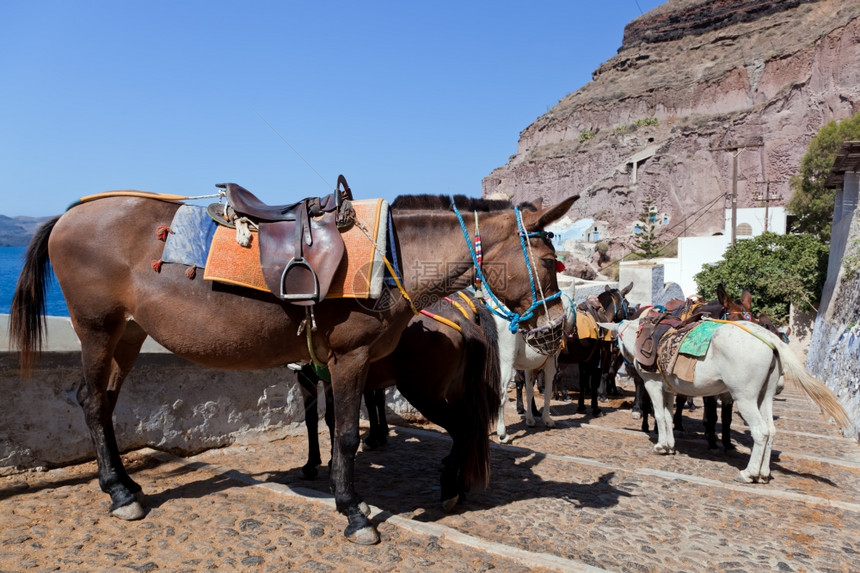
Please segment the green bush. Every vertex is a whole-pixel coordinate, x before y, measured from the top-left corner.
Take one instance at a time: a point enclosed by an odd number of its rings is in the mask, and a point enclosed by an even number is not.
[[[647,117],[634,121],[634,125],[638,127],[653,126],[659,124],[659,120],[654,117]]]
[[[602,256],[605,257],[609,250],[609,242],[601,241],[596,244],[595,250]]]
[[[826,181],[844,141],[860,139],[860,112],[851,117],[840,122],[831,121],[819,130],[818,134],[810,141],[806,153],[801,161],[800,172],[791,177],[790,184],[794,193],[785,207],[798,217],[792,229],[796,232],[809,233],[820,236],[822,241],[829,241],[832,224],[835,190],[826,188]]]
[[[738,298],[745,289],[749,289],[753,298],[753,309],[755,313],[765,312],[778,322],[787,322],[791,303],[804,311],[817,311],[815,306],[820,298],[826,277],[829,252],[829,247],[812,234],[782,235],[768,232],[753,238],[740,240],[726,251],[723,260],[717,263],[704,265],[703,270],[694,276],[699,294],[710,299],[714,298],[717,285],[723,284],[731,298]]]

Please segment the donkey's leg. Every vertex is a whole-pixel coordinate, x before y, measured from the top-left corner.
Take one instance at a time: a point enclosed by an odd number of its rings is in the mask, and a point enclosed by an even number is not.
[[[525,380],[525,370],[515,370],[514,380],[516,399],[516,410],[519,415],[525,415],[525,408],[523,394],[524,394]],[[537,415],[540,413],[535,404],[534,399],[532,399],[529,406],[533,415]]]
[[[724,449],[728,451],[736,449],[731,440],[731,423],[733,415],[733,407],[734,401],[728,393],[726,393],[720,396],[721,408],[721,430],[722,442]]]
[[[602,367],[601,369],[598,384],[598,401],[604,403],[609,401],[607,393],[607,379],[606,374],[602,372]]]
[[[762,483],[767,483],[771,480],[770,464],[770,460],[772,453],[772,449],[776,432],[776,428],[773,419],[773,395],[766,395],[761,405],[760,410],[763,420],[767,429],[767,435],[763,451],[759,481]]]
[[[563,368],[558,367],[558,363],[556,363],[557,368],[555,376],[553,380],[553,385],[554,393],[558,400],[564,402],[569,402],[570,399],[567,387],[567,381],[565,380]],[[556,361],[559,359],[556,356]]]
[[[123,333],[114,351],[114,362],[112,366],[111,380],[108,387],[108,395],[112,415],[116,405],[120,390],[125,379],[135,363],[147,335],[145,331],[133,320],[127,320]],[[139,503],[143,503],[144,496],[141,488],[127,473],[124,467],[120,466],[122,481],[136,497]]]
[[[524,372],[525,384],[524,382],[525,392],[525,398],[526,404],[532,404],[534,397],[535,370],[526,369]],[[535,427],[535,420],[532,408],[530,406],[525,409],[525,415],[526,425],[529,427]]]
[[[657,443],[654,447],[654,452],[660,454],[670,454],[674,453],[674,437],[672,429],[672,416],[671,412],[672,398],[672,393],[663,391],[663,383],[661,380],[645,379],[645,388],[652,403],[654,412],[654,416],[658,431],[658,439]]]
[[[337,356],[329,362],[332,379],[332,388],[334,400],[335,424],[331,482],[337,510],[346,516],[349,522],[343,534],[350,541],[364,545],[379,543],[379,536],[375,528],[363,511],[363,502],[354,488],[354,460],[360,441],[358,425],[361,399],[369,365],[369,356],[366,348],[360,348],[349,353]]]
[[[684,434],[683,421],[683,412],[684,408],[687,403],[688,397],[683,395],[676,395],[674,402],[673,430]]]
[[[717,449],[716,432],[717,408],[717,398],[714,396],[703,397],[704,410],[703,419],[705,430],[705,434],[708,444],[709,449]],[[722,426],[725,427],[725,421]]]
[[[98,328],[88,329],[78,324],[76,329],[81,340],[81,350],[83,370],[83,380],[77,391],[77,398],[83,410],[97,459],[100,489],[111,496],[110,511],[112,515],[125,520],[141,519],[145,513],[137,498],[141,491],[141,487],[129,477],[123,465],[118,449],[112,417],[122,383],[132,366],[146,337],[145,333],[135,323],[117,320]]]
[[[579,392],[577,400],[577,413],[585,413],[587,410],[585,403],[586,392],[588,392],[590,388],[590,378],[589,367],[586,360],[578,363],[579,373]]]
[[[595,357],[589,361],[590,378],[589,382],[591,395],[591,410],[592,416],[597,417],[601,416],[603,412],[599,406],[598,401],[598,395],[600,386],[601,376],[600,359],[599,354],[600,348],[598,348]]]
[[[781,391],[782,378],[774,360],[771,365],[771,369],[768,375],[767,386],[762,397],[759,409],[767,431],[767,435],[763,451],[763,455],[761,464],[760,479],[761,483],[767,483],[771,480],[770,463],[773,444],[776,432],[776,428],[773,419],[773,397]]]
[[[510,442],[510,436],[507,434],[504,413],[507,400],[507,390],[513,374],[513,357],[509,358],[502,354],[503,348],[500,344],[499,348],[500,356],[501,389],[500,387],[500,403],[497,420],[496,434],[500,443],[506,443]],[[503,339],[500,335],[500,341]]]
[[[525,415],[525,409],[523,397],[525,382],[525,373],[521,370],[516,370],[514,377],[516,404],[516,410],[519,415]]]
[[[634,397],[631,415],[632,419],[640,419],[643,414],[643,405],[644,385],[640,379],[636,376],[630,375],[634,382]],[[647,431],[647,420],[646,422],[644,431]],[[627,367],[631,369],[633,367]]]
[[[556,357],[550,357],[547,361],[543,371],[544,387],[544,402],[542,414],[542,420],[545,426],[549,428],[555,427],[555,423],[551,416],[551,399],[553,395],[553,383],[557,368],[556,361]]]
[[[449,432],[453,442],[449,455],[442,459],[443,469],[441,479],[441,502],[443,511],[447,513],[452,511],[457,504],[464,501],[467,488],[465,484],[465,460],[466,452],[464,448],[464,438],[459,431]]]
[[[323,386],[325,401],[325,408],[324,419],[329,432],[329,461],[328,465],[330,469],[334,455],[335,414],[334,399],[331,383],[323,380]]]
[[[295,374],[301,390],[305,416],[305,422],[308,438],[308,458],[306,463],[301,469],[303,479],[314,480],[318,475],[317,467],[322,463],[319,446],[318,422],[319,422],[317,401],[318,393],[318,378],[310,365],[305,365]]]
[[[363,395],[368,414],[368,418],[370,427],[367,438],[363,441],[363,448],[367,450],[375,450],[381,448],[387,444],[387,438],[389,431],[385,409],[385,389],[379,389],[365,391]]]
[[[633,378],[635,386],[635,393],[634,410],[636,409],[636,401],[638,401],[638,412],[639,416],[637,417],[634,412],[633,419],[641,418],[641,432],[650,433],[649,422],[649,416],[654,416],[654,409],[651,398],[646,389],[644,381],[635,371],[631,376]],[[654,432],[658,431],[655,418]]]
[[[751,436],[754,442],[747,467],[739,473],[737,480],[744,483],[751,483],[760,481],[765,452],[769,438],[770,429],[764,419],[757,403],[752,399],[739,397],[736,402],[739,411],[749,427]]]

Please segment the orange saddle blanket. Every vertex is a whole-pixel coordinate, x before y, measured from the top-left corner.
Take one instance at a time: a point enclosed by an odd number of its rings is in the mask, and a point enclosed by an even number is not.
[[[384,270],[383,257],[385,253],[388,221],[388,203],[382,199],[365,199],[352,201],[357,221],[367,229],[370,237],[356,224],[341,232],[345,247],[345,253],[325,298],[376,298],[380,296],[383,284]],[[269,292],[260,265],[259,244],[253,232],[250,247],[240,246],[236,240],[236,230],[219,225],[212,240],[204,272],[204,279],[236,285]]]

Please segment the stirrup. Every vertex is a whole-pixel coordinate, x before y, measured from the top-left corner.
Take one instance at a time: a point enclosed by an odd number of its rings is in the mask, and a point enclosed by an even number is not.
[[[293,257],[288,263],[283,271],[280,283],[280,297],[282,300],[293,301],[297,300],[301,301],[306,300],[312,300],[319,303],[320,290],[319,281],[316,273],[307,260],[301,257]],[[288,273],[294,267],[303,267],[309,271],[313,280],[314,288],[312,293],[289,293],[285,292],[285,286]]]

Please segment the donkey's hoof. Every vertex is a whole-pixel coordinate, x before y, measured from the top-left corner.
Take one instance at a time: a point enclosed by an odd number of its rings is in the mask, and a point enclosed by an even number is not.
[[[544,420],[544,425],[548,428],[554,428],[556,425],[554,420],[552,419],[548,419]]]
[[[380,538],[376,530],[373,526],[366,526],[350,533],[348,528],[344,535],[348,541],[361,545],[374,545],[380,543]]]
[[[448,513],[452,512],[456,506],[459,502],[459,495],[456,495],[453,497],[442,501],[442,506],[443,512]]]
[[[674,453],[674,449],[661,445],[655,445],[653,449],[653,453],[660,455],[669,455]]]
[[[118,518],[127,521],[131,521],[141,519],[146,515],[142,505],[136,501],[124,506],[123,506],[111,511],[111,515]]]
[[[309,481],[315,480],[318,476],[318,471],[316,465],[307,464],[301,467],[301,479]]]
[[[735,481],[746,484],[749,484],[754,482],[753,478],[747,474],[746,470],[742,471],[736,476]]]
[[[642,416],[641,412],[637,411],[632,411],[631,416],[632,419],[634,420],[638,420],[642,418]]]

